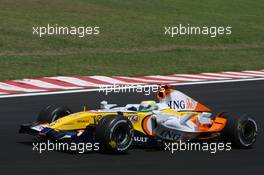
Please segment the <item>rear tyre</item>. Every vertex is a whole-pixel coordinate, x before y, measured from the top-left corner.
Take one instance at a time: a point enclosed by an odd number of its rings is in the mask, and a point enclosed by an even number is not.
[[[37,122],[46,123],[50,123],[58,119],[71,114],[72,112],[68,107],[64,106],[54,106],[50,105],[46,107],[41,110],[37,119]]]
[[[246,115],[242,115],[226,114],[227,118],[227,123],[223,131],[223,137],[224,141],[229,142],[231,142],[233,147],[240,148],[251,148],[254,144],[256,140],[257,132],[257,125],[254,119]]]
[[[105,153],[124,153],[128,151],[132,143],[134,135],[134,132],[133,127],[130,121],[126,118],[122,116],[118,115],[108,115],[110,116],[106,116],[101,119],[96,127],[96,140],[99,144],[100,150]]]

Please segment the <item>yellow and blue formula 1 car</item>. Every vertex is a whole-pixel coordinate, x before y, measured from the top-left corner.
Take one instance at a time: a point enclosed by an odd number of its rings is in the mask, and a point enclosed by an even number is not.
[[[186,142],[184,141],[208,140],[220,137],[226,142],[230,142],[235,146],[243,148],[251,148],[256,140],[257,130],[256,122],[250,117],[243,115],[234,115],[230,116],[223,113],[215,114],[207,107],[203,105],[186,95],[174,89],[169,85],[162,85],[157,93],[158,103],[154,101],[144,101],[139,104],[128,104],[123,107],[118,107],[114,104],[109,104],[105,101],[101,101],[101,108],[96,110],[84,110],[73,114],[70,109],[66,107],[62,107],[48,106],[41,111],[36,121],[31,123],[21,125],[20,129],[20,133],[26,133],[36,136],[38,139],[67,142],[85,142],[98,143],[101,150],[107,152],[115,152],[120,153],[125,152],[129,149],[131,145],[145,145],[152,146],[161,144],[168,141],[175,142],[179,141]]]

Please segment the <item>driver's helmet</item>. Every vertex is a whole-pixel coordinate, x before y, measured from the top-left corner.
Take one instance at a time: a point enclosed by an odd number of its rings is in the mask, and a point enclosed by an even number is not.
[[[153,110],[157,110],[158,108],[157,103],[154,101],[143,101],[140,103],[139,110],[141,112],[148,112]]]

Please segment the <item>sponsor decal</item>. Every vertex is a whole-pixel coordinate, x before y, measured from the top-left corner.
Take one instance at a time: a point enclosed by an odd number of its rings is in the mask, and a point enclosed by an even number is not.
[[[132,122],[138,122],[139,120],[139,116],[128,116],[128,119]]]
[[[181,135],[181,134],[175,131],[171,130],[162,130],[157,134],[160,135],[162,138],[175,141],[180,139]]]
[[[134,139],[134,141],[138,142],[142,142],[146,143],[148,141],[148,137],[139,137],[135,136]]]
[[[186,104],[184,100],[172,100],[174,101],[169,101],[168,106],[172,109],[185,109],[186,108]]]
[[[77,120],[77,123],[88,123],[90,121],[88,120]]]
[[[187,109],[194,109],[196,105],[196,102],[193,100],[188,98],[186,99],[187,105]]]
[[[95,115],[90,117],[94,118],[93,119],[95,123],[97,123],[104,117],[101,115]]]

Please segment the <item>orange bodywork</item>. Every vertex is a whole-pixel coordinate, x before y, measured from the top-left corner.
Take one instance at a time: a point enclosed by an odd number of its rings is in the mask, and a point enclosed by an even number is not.
[[[195,124],[198,125],[200,131],[203,132],[218,132],[220,131],[225,127],[226,123],[227,120],[225,118],[217,117],[213,120],[211,120],[211,125],[202,124],[198,124],[197,117],[193,117],[193,118],[189,120],[191,121]]]
[[[169,94],[177,90],[172,89],[168,89],[164,90],[166,89],[162,90],[160,89],[157,94],[157,98],[159,99],[163,99],[164,98]]]
[[[197,115],[195,116],[191,119],[190,120],[200,128],[198,129],[202,132],[218,132],[222,130],[225,127],[227,119],[221,117],[222,114],[219,114],[215,119],[211,119],[211,125],[205,124],[199,124],[197,121]],[[209,108],[202,104],[198,102],[197,103],[193,100],[191,100],[188,98],[186,98],[186,102],[187,108],[193,108],[193,112],[207,112],[211,113],[212,112]],[[162,86],[157,93],[157,98],[160,100],[164,99],[167,96],[172,93],[178,91],[174,89],[173,89],[171,85],[169,84],[167,84]]]
[[[171,88],[171,85],[165,85],[168,86],[167,89],[160,89],[157,93],[157,97],[159,100],[163,99],[171,93],[176,92],[174,91],[178,91],[176,90]],[[200,103],[197,103],[194,110],[197,111],[208,112],[212,111],[204,105]],[[194,102],[192,100],[186,99],[187,101],[187,108],[192,108],[193,105],[194,107]]]
[[[201,111],[206,112],[210,112],[211,110],[205,106],[199,103],[198,103],[195,109],[195,111]]]

